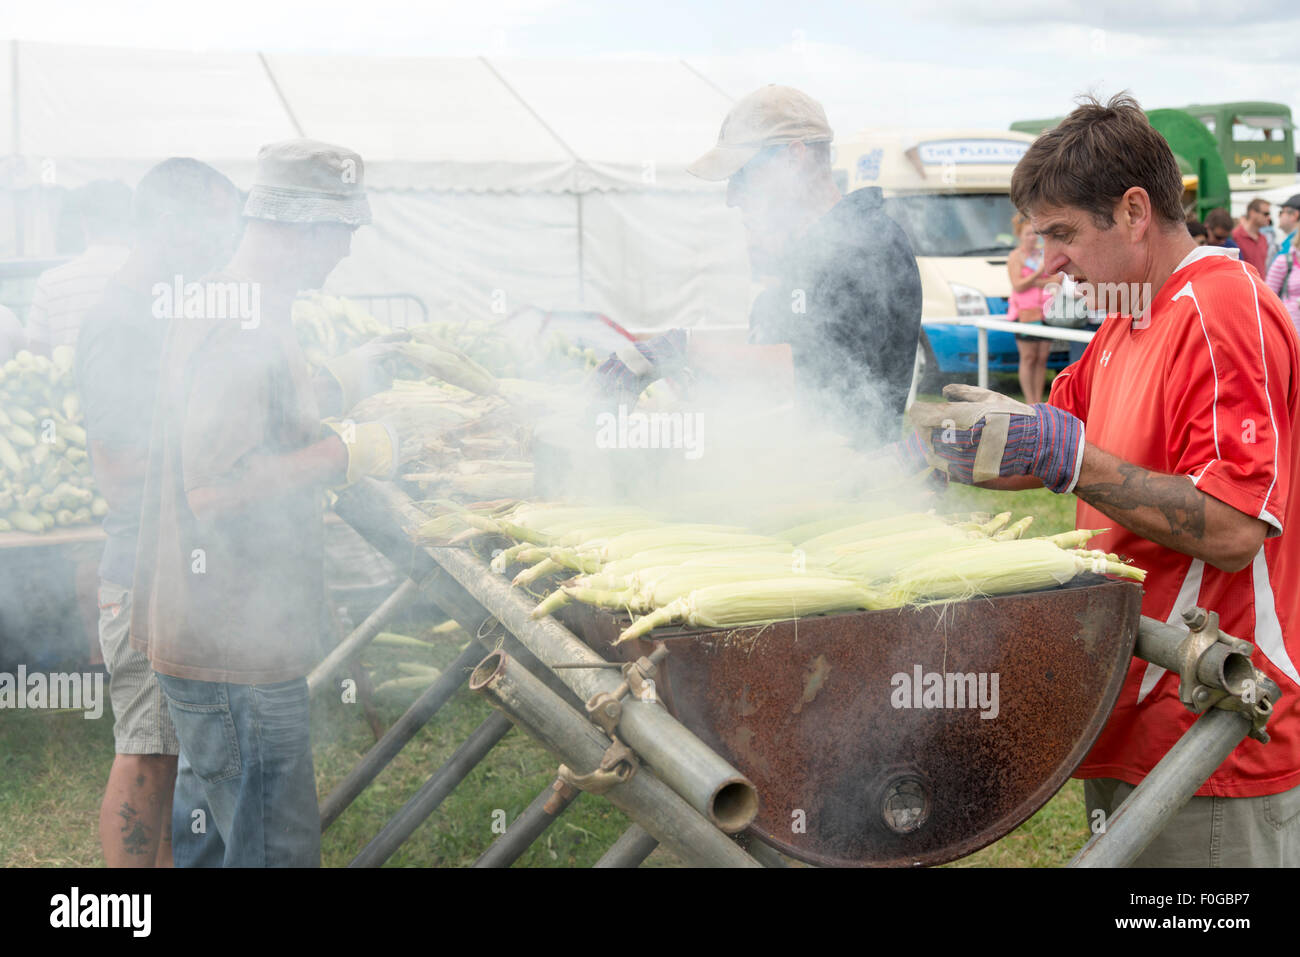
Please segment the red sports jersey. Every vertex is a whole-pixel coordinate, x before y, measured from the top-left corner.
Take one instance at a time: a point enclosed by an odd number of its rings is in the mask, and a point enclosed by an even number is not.
[[[1196,605],[1220,614],[1220,629],[1258,645],[1252,661],[1280,686],[1282,698],[1268,725],[1270,743],[1245,739],[1197,793],[1241,798],[1275,793],[1300,785],[1300,531],[1300,507],[1288,493],[1300,450],[1295,431],[1300,418],[1300,342],[1286,310],[1252,270],[1225,249],[1201,247],[1186,258],[1154,297],[1148,326],[1136,329],[1128,316],[1109,316],[1079,361],[1057,376],[1048,401],[1085,421],[1085,441],[1130,462],[1161,473],[1186,475],[1200,490],[1270,525],[1268,539],[1249,567],[1233,575],[1137,536],[1081,500],[1077,512],[1078,528],[1112,527],[1088,545],[1130,557],[1146,571],[1142,614],[1182,627],[1181,612]],[[1196,719],[1178,700],[1178,675],[1135,658],[1110,721],[1075,776],[1113,777],[1136,785]]]

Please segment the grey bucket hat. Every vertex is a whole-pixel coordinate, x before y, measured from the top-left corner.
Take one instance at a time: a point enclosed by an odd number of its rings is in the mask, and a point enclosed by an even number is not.
[[[249,192],[244,211],[245,217],[289,223],[314,223],[331,222],[354,226],[369,224],[372,220],[370,208],[364,192],[363,163],[360,155],[343,147],[307,139],[294,139],[266,145],[259,150],[255,182]]]

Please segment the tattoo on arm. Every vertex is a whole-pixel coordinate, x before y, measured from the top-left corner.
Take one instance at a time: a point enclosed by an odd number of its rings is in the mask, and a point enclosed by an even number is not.
[[[127,802],[123,803],[117,815],[123,819],[123,824],[120,830],[122,835],[123,847],[128,854],[137,855],[149,854],[154,852],[153,841],[149,828],[141,821],[139,813]]]
[[[1119,462],[1116,467],[1122,479],[1119,483],[1095,482],[1086,486],[1078,486],[1075,491],[1079,497],[1109,514],[1119,511],[1129,511],[1145,507],[1155,508],[1165,517],[1171,535],[1188,537],[1200,541],[1204,536],[1206,527],[1205,498],[1186,477],[1155,473],[1126,462]]]

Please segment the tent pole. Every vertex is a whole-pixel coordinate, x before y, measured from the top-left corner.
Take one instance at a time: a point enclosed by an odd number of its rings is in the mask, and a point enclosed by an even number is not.
[[[580,191],[576,196],[577,253],[578,305],[585,305],[585,282],[583,207],[583,195]]]
[[[298,137],[304,138],[306,134],[282,89],[264,53],[258,50],[257,56],[273,89],[288,117]]]
[[[20,113],[19,96],[20,98],[19,42],[16,38],[11,40],[11,115],[12,151],[16,160],[22,157]],[[14,220],[15,258],[21,258],[24,253],[23,207],[16,179],[12,186],[12,195]]]

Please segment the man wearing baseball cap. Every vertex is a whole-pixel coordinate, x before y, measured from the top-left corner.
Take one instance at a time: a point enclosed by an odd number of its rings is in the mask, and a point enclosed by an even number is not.
[[[173,802],[173,852],[176,866],[318,866],[320,826],[310,745],[306,675],[318,657],[324,610],[322,492],[368,474],[391,475],[399,448],[391,430],[381,424],[323,424],[322,412],[345,412],[363,395],[391,383],[383,368],[392,344],[373,342],[330,362],[328,372],[312,377],[293,333],[290,308],[299,290],[318,288],[349,251],[353,230],[370,222],[361,158],[350,150],[307,139],[266,145],[259,153],[256,179],[244,207],[246,225],[239,247],[223,272],[194,284],[203,294],[181,312],[155,303],[155,315],[170,318],[148,462],[136,564],[130,643],[148,656],[168,702],[181,753]],[[183,277],[161,276],[159,290],[182,285]]]
[[[873,187],[842,196],[832,176],[830,147],[833,135],[821,105],[790,86],[768,85],[742,98],[725,118],[716,145],[687,168],[702,180],[728,180],[727,205],[740,208],[748,238],[752,270],[767,283],[751,310],[751,343],[791,345],[797,390],[804,413],[863,446],[878,446],[897,439],[911,383],[920,330],[921,288],[918,268],[907,237],[883,210],[881,191]],[[646,381],[675,375],[685,367],[689,353],[684,330],[674,330],[647,342],[639,342],[610,357],[597,371],[607,390],[636,396]]]
[[[751,342],[791,344],[797,385],[806,410],[863,445],[879,445],[897,438],[910,386],[919,336],[922,300],[919,273],[908,238],[884,210],[880,188],[871,187],[842,195],[834,180],[831,165],[832,132],[822,106],[799,89],[769,84],[741,99],[723,121],[717,144],[687,169],[705,180],[728,180],[727,204],[740,210],[748,236],[752,269],[768,283],[751,311]]]

